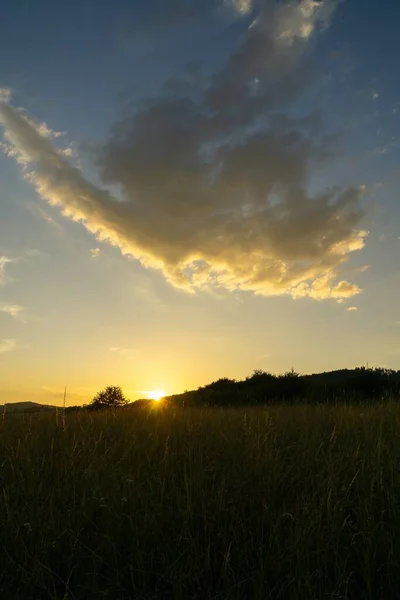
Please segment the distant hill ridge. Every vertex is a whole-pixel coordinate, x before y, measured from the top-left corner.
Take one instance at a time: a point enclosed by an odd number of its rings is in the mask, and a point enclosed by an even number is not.
[[[279,401],[330,402],[342,399],[351,401],[364,400],[378,400],[384,398],[395,398],[400,400],[400,370],[396,371],[391,369],[359,367],[354,369],[346,369],[303,375],[291,370],[279,376],[258,369],[243,380],[222,378],[193,390],[165,397],[162,403],[166,405],[170,402],[176,405],[193,406],[198,405],[231,406],[247,404],[265,404]],[[55,411],[57,407],[33,402],[6,403],[6,413],[34,413]],[[131,402],[123,408],[142,408],[153,405],[154,400],[140,399]],[[67,412],[82,410],[82,406],[65,407]],[[4,410],[4,405],[0,405],[0,415]]]
[[[391,369],[359,367],[354,369],[343,369],[321,373],[302,375],[292,370],[280,375],[275,375],[261,370],[256,370],[243,380],[237,380],[226,378],[222,378],[195,390],[168,397],[177,405],[181,404],[187,406],[192,405],[231,406],[287,402],[327,403],[341,400],[350,401],[374,401],[385,398],[400,398],[400,372]]]
[[[0,405],[0,415],[5,409],[6,413],[22,412],[26,413],[47,412],[56,410],[57,407],[52,405],[46,405],[28,401],[29,402],[22,402],[8,403],[5,405]]]

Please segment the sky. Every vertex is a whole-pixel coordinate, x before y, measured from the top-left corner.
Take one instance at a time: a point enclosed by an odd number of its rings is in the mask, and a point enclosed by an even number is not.
[[[400,82],[398,74],[400,4],[396,1],[353,0],[116,0],[112,3],[78,0],[66,3],[5,1],[0,22],[0,403],[26,400],[60,405],[66,384],[68,405],[86,403],[105,385],[120,385],[132,401],[151,390],[162,389],[168,394],[192,389],[221,377],[242,378],[258,368],[277,373],[293,368],[302,374],[367,365],[400,369],[400,209],[398,195],[400,172]]]

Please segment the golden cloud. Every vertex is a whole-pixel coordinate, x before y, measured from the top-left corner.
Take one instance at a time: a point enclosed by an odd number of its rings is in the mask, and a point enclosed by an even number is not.
[[[124,202],[116,200],[107,189],[93,185],[55,144],[48,126],[38,125],[4,99],[0,105],[0,118],[9,152],[22,166],[25,176],[43,199],[60,208],[65,216],[82,223],[99,240],[118,246],[123,254],[134,257],[147,267],[161,270],[171,284],[187,291],[220,287],[230,290],[243,290],[265,295],[289,294],[294,297],[305,296],[318,300],[350,298],[362,291],[355,283],[338,280],[340,268],[352,253],[363,249],[367,232],[359,226],[364,214],[359,202],[364,187],[326,190],[311,198],[307,192],[307,175],[311,164],[331,152],[314,115],[295,119],[284,108],[307,90],[311,75],[307,60],[309,39],[328,26],[337,2],[304,0],[294,3],[265,3],[239,49],[233,53],[224,68],[207,79],[192,67],[182,75],[181,84],[137,106],[133,115],[124,116],[113,128],[111,136],[99,151],[96,163],[105,186],[116,185],[123,190]],[[292,41],[282,45],[282,33]]]

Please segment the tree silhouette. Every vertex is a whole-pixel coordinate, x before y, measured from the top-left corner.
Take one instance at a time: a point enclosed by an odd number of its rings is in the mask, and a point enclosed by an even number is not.
[[[91,403],[88,405],[88,409],[91,410],[112,409],[119,408],[128,404],[128,399],[124,395],[121,388],[118,386],[108,386],[103,390],[98,393],[93,399]]]

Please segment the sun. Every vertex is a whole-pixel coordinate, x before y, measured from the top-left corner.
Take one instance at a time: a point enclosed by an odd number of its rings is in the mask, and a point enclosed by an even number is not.
[[[156,401],[160,401],[166,394],[165,395],[165,390],[161,389],[157,389],[155,390],[151,390],[147,392],[148,398],[149,399]]]

